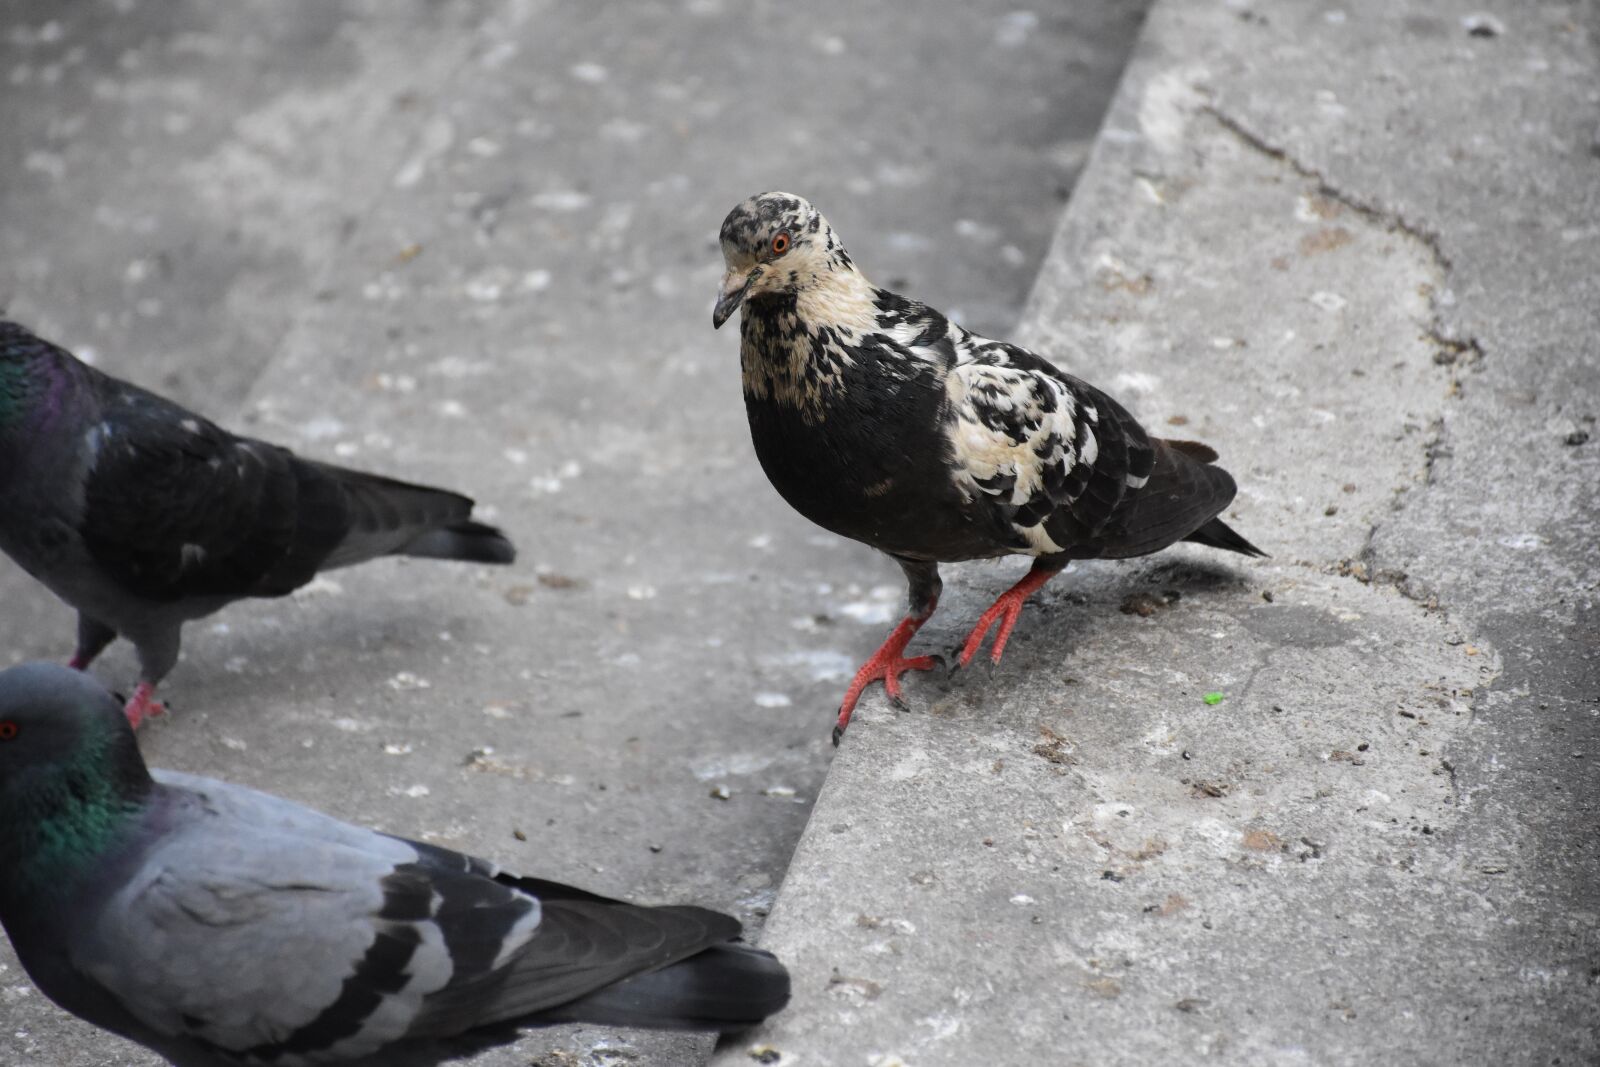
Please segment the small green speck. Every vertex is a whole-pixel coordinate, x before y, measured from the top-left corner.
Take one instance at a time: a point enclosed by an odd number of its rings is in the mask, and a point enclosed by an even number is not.
[[[1225,695],[1221,692],[1208,692],[1203,697],[1204,703],[1208,705],[1216,705],[1223,701]]]

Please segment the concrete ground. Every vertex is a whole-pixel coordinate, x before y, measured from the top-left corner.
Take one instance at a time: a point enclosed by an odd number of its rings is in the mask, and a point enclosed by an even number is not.
[[[1593,541],[1600,500],[1600,225],[1600,18],[1594,4],[1501,5],[1372,0],[1332,3],[1157,2],[1031,299],[1021,337],[1117,395],[1159,432],[1212,443],[1242,486],[1228,519],[1273,557],[1256,562],[1189,547],[1140,563],[1083,565],[1045,588],[998,673],[947,692],[923,678],[909,686],[912,713],[866,704],[838,753],[762,940],[792,964],[798,993],[791,1009],[717,1059],[718,1065],[1331,1064],[1586,1064],[1600,1062],[1600,563]],[[1019,566],[953,569],[926,644],[951,646]]]
[[[0,22],[0,309],[114,372],[193,404],[215,418],[317,456],[467,490],[518,540],[523,556],[510,570],[389,561],[338,574],[283,602],[238,606],[188,629],[185,656],[164,687],[175,714],[143,735],[150,761],[265,787],[351,819],[485,854],[508,866],[638,899],[695,901],[734,911],[757,928],[771,903],[833,754],[827,736],[843,679],[876,644],[902,596],[897,571],[872,553],[806,527],[765,484],[746,442],[732,336],[709,331],[722,214],[753,191],[788,187],[821,203],[875,277],[940,303],[979,329],[1004,332],[1015,323],[1137,31],[1143,4],[1098,0],[1032,12],[995,2],[916,4],[429,2],[413,0],[231,4],[11,0]],[[48,1006],[0,946],[0,1065],[59,1067],[155,1062]],[[679,1064],[705,1054],[704,1042],[567,1027],[473,1061],[484,1065]],[[71,614],[8,564],[0,564],[0,656],[64,658],[72,640]],[[115,687],[133,682],[132,656],[117,646],[95,670]]]

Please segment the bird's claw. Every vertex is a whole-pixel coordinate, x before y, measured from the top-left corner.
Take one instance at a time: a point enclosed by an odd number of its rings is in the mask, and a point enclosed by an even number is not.
[[[952,684],[963,683],[976,672],[982,670],[982,680],[992,679],[997,663],[988,656],[980,657],[976,656],[964,657],[959,647],[950,652],[950,665],[948,669],[948,677]]]
[[[864,690],[874,681],[882,681],[887,699],[899,710],[910,710],[904,698],[900,679],[903,674],[913,671],[927,671],[943,664],[942,657],[930,655],[905,658],[899,655],[914,629],[910,629],[897,640],[892,638],[858,671],[840,706],[833,733],[834,745],[838,744]]]
[[[157,702],[152,702],[140,708],[132,707],[125,707],[124,712],[132,729],[138,730],[147,720],[166,714],[166,708],[164,704]]]
[[[127,701],[124,707],[124,713],[131,727],[136,730],[149,718],[165,714],[167,710],[166,706],[154,699],[155,686],[145,683],[140,683],[131,699]]]
[[[865,686],[872,681],[882,681],[887,702],[898,711],[905,712],[911,710],[900,679],[902,674],[913,671],[927,671],[943,665],[943,658],[935,656],[923,656],[898,660],[864,677],[860,675],[841,705],[834,731],[834,745],[838,744]]]

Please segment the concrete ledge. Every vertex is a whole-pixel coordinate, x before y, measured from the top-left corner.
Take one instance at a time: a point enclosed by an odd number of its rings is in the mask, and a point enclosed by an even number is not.
[[[947,692],[923,683],[908,714],[866,705],[837,756],[762,939],[795,969],[797,999],[786,1015],[714,1061],[720,1065],[1147,1064],[1211,1057],[1226,1063],[1488,1063],[1581,1061],[1600,1050],[1592,969],[1596,916],[1594,848],[1570,842],[1595,799],[1593,725],[1575,714],[1593,685],[1594,559],[1556,533],[1594,505],[1586,470],[1535,429],[1549,414],[1517,411],[1488,387],[1478,324],[1542,299],[1530,271],[1485,287],[1486,265],[1450,253],[1492,246],[1523,265],[1547,258],[1546,239],[1490,212],[1465,213],[1486,180],[1548,167],[1548,181],[1518,185],[1517,216],[1543,211],[1578,232],[1597,184],[1548,137],[1501,120],[1525,107],[1561,130],[1585,109],[1522,75],[1539,64],[1591,86],[1596,64],[1575,29],[1544,13],[1501,53],[1484,55],[1467,14],[1362,3],[1339,9],[1170,1],[1156,6],[1040,279],[1021,338],[1122,398],[1156,431],[1212,443],[1243,487],[1230,519],[1274,557],[1256,564],[1187,548],[1141,563],[1083,566],[1047,587],[998,673]],[[1534,442],[1547,491],[1518,515],[1477,502],[1487,479],[1519,503],[1527,496],[1516,458],[1499,452],[1470,479],[1447,465],[1453,448],[1502,432]],[[951,568],[928,644],[949,646],[1019,566]],[[1543,592],[1568,608],[1497,626],[1481,594],[1455,577],[1471,570],[1525,582],[1502,603]],[[1582,359],[1555,360],[1513,334],[1504,364],[1512,381],[1583,380]],[[1557,747],[1572,744],[1570,814],[1529,821]],[[1547,552],[1519,570],[1502,562],[1519,524],[1538,518]],[[1437,157],[1499,137],[1505,157],[1441,176]],[[1501,731],[1497,709],[1548,714],[1554,738]],[[1551,672],[1507,686],[1502,643],[1524,662],[1537,648]],[[1439,519],[1469,502],[1499,541]],[[1573,316],[1551,313],[1553,337],[1587,345]],[[1495,102],[1495,80],[1526,95],[1521,104]],[[1333,157],[1310,164],[1283,143]]]

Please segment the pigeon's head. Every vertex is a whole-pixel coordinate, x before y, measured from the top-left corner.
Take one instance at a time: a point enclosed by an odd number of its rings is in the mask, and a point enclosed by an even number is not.
[[[131,729],[117,699],[89,674],[51,663],[28,663],[0,671],[0,810],[31,797],[48,797],[69,789],[81,793],[78,783],[91,779],[137,790],[150,781]]]
[[[795,294],[835,271],[852,268],[851,260],[824,217],[807,200],[789,193],[767,192],[743,201],[726,216],[719,235],[726,268],[713,314],[713,327],[720,327],[743,302],[774,294]]]

